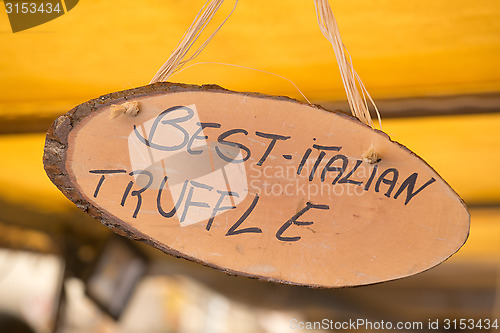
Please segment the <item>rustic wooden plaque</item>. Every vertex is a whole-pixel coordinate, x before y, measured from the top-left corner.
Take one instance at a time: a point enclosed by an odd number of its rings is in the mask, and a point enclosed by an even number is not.
[[[199,262],[230,273],[293,284],[326,287],[365,285],[404,277],[424,271],[442,262],[458,250],[467,239],[470,217],[461,199],[431,167],[404,146],[390,140],[386,134],[370,128],[351,117],[287,98],[229,91],[217,86],[198,86],[167,83],[156,84],[107,95],[82,104],[57,119],[47,134],[44,163],[48,175],[64,194],[80,208],[120,234],[144,241],[167,253]],[[111,120],[112,109],[126,102],[138,102],[140,112],[136,116],[122,115]],[[369,149],[376,151],[376,159],[367,159]]]

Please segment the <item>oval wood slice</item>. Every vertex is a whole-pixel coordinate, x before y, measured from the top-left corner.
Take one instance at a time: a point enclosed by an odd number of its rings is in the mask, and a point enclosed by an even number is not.
[[[405,147],[393,141],[384,133],[370,128],[351,117],[283,97],[229,91],[217,86],[198,86],[168,83],[156,84],[107,95],[82,104],[57,119],[47,134],[44,158],[46,172],[59,189],[80,208],[120,234],[144,241],[167,253],[192,260],[234,274],[299,285],[330,287],[365,285],[404,277],[424,271],[444,261],[459,249],[467,239],[470,217],[461,199],[431,167]],[[127,102],[138,102],[139,112],[136,116],[123,114],[111,120],[111,114]]]

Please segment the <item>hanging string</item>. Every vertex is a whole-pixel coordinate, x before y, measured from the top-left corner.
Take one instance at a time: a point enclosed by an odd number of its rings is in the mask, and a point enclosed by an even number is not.
[[[139,106],[139,102],[135,101],[131,102],[127,102],[117,105],[111,105],[111,111],[109,117],[111,120],[116,118],[123,114],[127,115],[131,117],[135,117],[139,112],[140,110]]]
[[[294,82],[290,79],[281,75],[271,72],[263,70],[245,66],[241,65],[227,63],[215,62],[198,62],[190,65],[180,70],[176,71],[175,75],[193,66],[203,64],[213,64],[222,65],[241,68],[255,71],[263,73],[272,75],[285,80],[292,84],[294,88],[295,88],[308,104],[312,104],[310,101]]]
[[[339,67],[343,84],[346,91],[348,101],[352,114],[361,121],[373,128],[368,101],[373,106],[377,116],[380,128],[382,128],[381,120],[379,112],[373,100],[353,67],[351,57],[341,40],[340,33],[338,26],[330,6],[328,0],[314,0],[315,8],[319,27],[322,33],[332,45]],[[168,59],[157,72],[150,83],[168,80],[171,75],[182,70],[183,66],[197,57],[203,50],[227,21],[237,7],[238,0],[236,0],[234,7],[225,19],[217,28],[193,54],[186,59],[185,58],[206,27],[225,0],[207,0],[196,16],[191,25],[182,38]]]
[[[232,10],[220,25],[194,53],[187,59],[183,60],[192,47],[220,7],[223,4],[224,0],[208,0],[200,10],[189,28],[183,36],[178,44],[168,59],[157,72],[150,83],[165,81],[174,73],[180,70],[185,64],[198,56],[213,38],[226,22],[235,10],[238,2],[237,0]]]
[[[351,57],[341,40],[340,33],[337,23],[330,6],[328,0],[314,0],[315,8],[319,27],[322,33],[328,41],[332,44],[339,68],[349,104],[352,114],[361,121],[369,126],[373,127],[367,99],[374,107],[379,123],[380,128],[382,128],[381,120],[379,112],[373,100],[363,84],[360,78],[353,67]]]

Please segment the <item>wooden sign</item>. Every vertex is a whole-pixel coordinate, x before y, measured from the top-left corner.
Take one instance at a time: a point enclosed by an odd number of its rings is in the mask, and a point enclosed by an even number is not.
[[[103,96],[78,106],[55,121],[47,136],[44,159],[46,171],[51,179],[67,197],[83,210],[119,233],[145,242],[167,253],[192,260],[231,273],[291,284],[326,287],[365,285],[400,278],[424,271],[442,262],[458,250],[468,238],[469,215],[461,199],[431,167],[404,146],[390,140],[385,133],[372,129],[353,118],[287,98],[229,91],[217,86],[197,86],[167,83],[157,84]],[[116,116],[116,109],[137,111]]]

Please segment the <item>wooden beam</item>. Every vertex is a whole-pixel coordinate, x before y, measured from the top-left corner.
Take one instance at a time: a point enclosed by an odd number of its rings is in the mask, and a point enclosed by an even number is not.
[[[475,114],[496,113],[500,112],[500,93],[484,93],[482,94],[469,94],[440,96],[415,97],[391,99],[377,99],[375,101],[383,119],[390,118],[423,117],[434,116],[450,116],[470,114]],[[348,111],[349,107],[347,101],[319,101],[317,103],[330,110],[338,109]]]
[[[439,116],[448,116],[472,114],[500,113],[500,93],[477,94],[423,97],[415,98],[381,99],[375,100],[383,119],[396,118]],[[75,100],[49,103],[45,102],[21,103],[0,103],[0,135],[5,134],[39,133],[46,132],[54,120],[81,102]],[[350,115],[348,103],[344,100],[335,101],[313,100],[313,104],[318,104],[329,110],[336,110]],[[377,118],[372,113],[373,119]]]
[[[19,102],[0,102],[0,134],[8,134],[37,133],[46,132],[54,120],[60,115],[64,114],[76,105],[82,102],[78,100],[68,100],[63,99],[54,101],[40,100],[31,100]]]
[[[50,99],[71,96],[83,99],[146,84],[170,54],[202,5],[203,1],[188,1],[181,8],[168,1],[154,1],[145,6],[140,2],[127,2],[88,0],[79,4],[62,17],[20,33],[12,34],[6,15],[0,22],[2,53],[0,60],[0,101]],[[389,0],[381,2],[358,0],[332,3],[333,11],[338,21],[343,40],[353,58],[354,66],[373,97],[420,96],[495,91],[500,88],[499,35],[500,2],[496,0],[482,0],[473,6],[466,0],[439,0],[430,2]],[[344,98],[344,92],[331,46],[319,31],[313,4],[309,1],[295,1],[285,8],[281,2],[254,0],[251,5],[240,2],[233,16],[195,61],[215,61],[252,67],[288,77],[310,98],[340,100]],[[298,95],[293,86],[282,79],[266,74],[235,67],[205,64],[193,67],[175,76],[175,81],[197,84],[214,83],[236,91],[258,91],[270,94]],[[232,8],[233,3],[225,3],[200,40],[204,40]],[[124,25],[121,17],[126,17],[134,12],[134,23]]]

